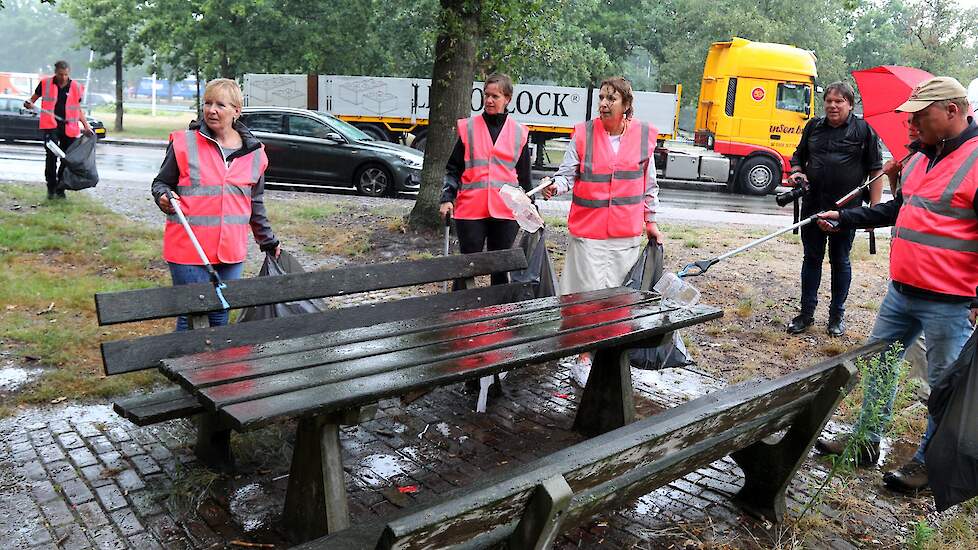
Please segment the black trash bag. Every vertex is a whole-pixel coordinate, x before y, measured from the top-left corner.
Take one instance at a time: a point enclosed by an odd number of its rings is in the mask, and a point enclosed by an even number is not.
[[[521,247],[526,254],[528,265],[527,269],[510,273],[510,281],[516,283],[530,283],[532,287],[532,295],[526,297],[527,299],[557,296],[558,282],[555,270],[547,249],[545,239],[545,232],[543,228],[531,234],[521,229],[514,241],[512,248]]]
[[[70,145],[65,152],[65,157],[62,161],[64,169],[61,179],[61,185],[64,189],[73,190],[80,190],[96,186],[99,180],[96,164],[96,157],[95,153],[97,137],[83,134]]]
[[[929,484],[933,494],[937,511],[942,512],[950,507],[978,496],[978,413],[978,332],[974,332],[963,348],[961,354],[945,375],[931,391],[928,401],[928,409],[937,427],[924,452]]]
[[[320,312],[326,310],[327,306],[320,300],[316,299],[298,301],[245,308],[238,320],[239,323],[257,320],[274,318]],[[277,259],[271,254],[266,254],[265,260],[258,276],[275,276],[293,273],[301,273],[305,271],[301,264],[290,254],[283,250]]]
[[[636,368],[644,370],[657,370],[661,369],[687,366],[693,363],[678,331],[674,331],[665,335],[661,345],[651,348],[633,349],[629,351],[631,365]],[[622,286],[638,290],[650,290],[663,274],[664,250],[662,245],[646,246],[638,259],[626,277]]]

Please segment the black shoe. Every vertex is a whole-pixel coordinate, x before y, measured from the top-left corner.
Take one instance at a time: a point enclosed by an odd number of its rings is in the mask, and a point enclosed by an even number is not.
[[[838,337],[843,335],[845,333],[846,325],[842,315],[830,315],[828,323],[827,332],[830,336]]]
[[[798,334],[806,331],[814,322],[814,316],[802,313],[804,314],[796,316],[789,324],[786,331],[790,334]]]
[[[844,452],[851,436],[845,436],[835,440],[818,439],[814,447],[817,453],[824,456],[831,456],[829,455],[841,456]],[[878,443],[870,443],[861,447],[855,457],[857,467],[871,467],[876,465],[880,456],[879,447]]]
[[[925,464],[912,459],[898,469],[886,472],[883,477],[883,482],[889,488],[901,492],[914,494],[927,488],[928,486],[928,477]]]

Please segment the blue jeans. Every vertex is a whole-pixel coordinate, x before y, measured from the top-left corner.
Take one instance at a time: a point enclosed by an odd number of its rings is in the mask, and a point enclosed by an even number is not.
[[[195,283],[210,283],[210,278],[206,269],[203,265],[193,265],[169,263],[171,275],[174,286]],[[223,281],[240,279],[243,272],[243,262],[232,264],[219,264],[213,265]],[[220,311],[208,313],[210,327],[228,325],[229,310]],[[187,316],[180,316],[177,318],[176,331],[182,331],[188,330],[189,324]]]
[[[934,387],[957,358],[973,329],[969,320],[969,302],[952,303],[935,301],[902,293],[890,283],[871,334],[870,341],[900,342],[906,350],[920,335],[924,333],[928,370],[927,374],[929,386]],[[928,415],[928,427],[913,459],[924,462],[924,450],[935,429],[933,421]],[[897,391],[895,386],[893,391],[886,397],[880,429],[889,424],[892,417],[892,410]],[[875,380],[869,380],[863,404],[863,414],[867,413],[866,404],[880,397],[875,387]],[[882,434],[870,432],[870,439],[878,442]],[[864,421],[861,414],[860,422]]]
[[[851,281],[851,266],[849,257],[856,230],[842,231],[832,234],[825,233],[815,224],[809,224],[801,228],[801,236],[804,252],[801,274],[801,314],[814,315],[818,301],[818,293],[821,282],[823,261],[827,242],[831,269],[831,301],[829,309],[830,315],[843,315]]]

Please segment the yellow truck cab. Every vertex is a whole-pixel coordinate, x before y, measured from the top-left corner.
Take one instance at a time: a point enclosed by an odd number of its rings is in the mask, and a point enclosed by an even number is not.
[[[816,59],[813,52],[787,45],[755,42],[735,37],[730,41],[713,43],[706,59],[699,99],[695,130],[695,142],[731,160],[727,185],[732,191],[760,195],[769,193],[780,184],[807,121],[812,117],[816,71]]]

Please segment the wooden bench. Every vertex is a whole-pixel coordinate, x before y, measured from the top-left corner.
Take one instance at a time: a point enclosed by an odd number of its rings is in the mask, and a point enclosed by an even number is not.
[[[502,543],[511,550],[549,548],[555,537],[597,515],[614,510],[657,488],[730,454],[746,475],[743,487],[734,497],[735,502],[750,513],[780,524],[786,512],[785,491],[839,401],[855,384],[855,359],[883,350],[879,342],[772,381],[741,383],[606,433],[513,470],[475,487],[456,490],[441,502],[385,522],[366,523],[298,546],[302,550],[481,548]]]
[[[105,342],[100,345],[106,375],[114,375],[159,367],[161,360],[314,334],[418,317],[423,315],[518,301],[533,297],[529,284],[513,284],[476,288],[474,276],[525,269],[526,259],[521,249],[441,257],[408,262],[385,263],[273,277],[228,281],[224,294],[232,308],[237,308],[329,297],[453,280],[465,290],[324,311],[320,313],[256,321],[210,328],[206,313],[222,308],[210,283],[95,294],[99,326],[188,315],[193,330]],[[220,418],[204,409],[197,397],[176,386],[114,402],[114,411],[137,425],[144,426],[174,419],[193,417],[199,429],[195,452],[204,463],[217,468],[228,468],[234,463],[229,444],[230,430]]]

